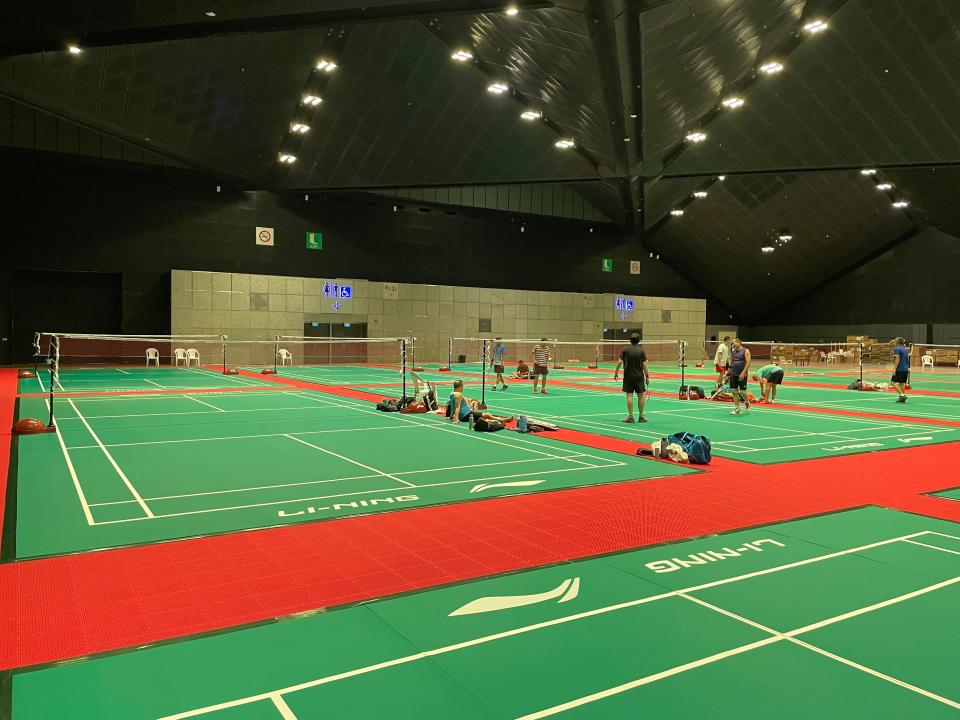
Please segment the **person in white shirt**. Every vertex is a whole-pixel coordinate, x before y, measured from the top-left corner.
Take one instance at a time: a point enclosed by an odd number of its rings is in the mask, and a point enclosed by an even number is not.
[[[717,348],[714,359],[715,369],[717,373],[717,377],[715,383],[716,388],[723,388],[725,375],[728,368],[730,356],[728,343],[730,342],[730,336],[725,336]]]
[[[547,394],[546,386],[547,382],[548,366],[550,359],[550,348],[546,338],[541,338],[540,342],[532,348],[531,353],[533,360],[533,394],[537,393],[538,378],[541,382],[541,394]]]

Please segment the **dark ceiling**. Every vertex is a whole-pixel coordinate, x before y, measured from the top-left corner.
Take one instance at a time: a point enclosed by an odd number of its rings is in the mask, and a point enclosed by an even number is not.
[[[48,0],[9,11],[0,30],[0,94],[246,188],[281,190],[366,190],[402,187],[566,181],[597,208],[731,308],[743,322],[753,321],[931,224],[960,236],[960,211],[952,194],[960,175],[960,3],[955,0],[562,0],[517,3],[518,15],[505,14],[506,0],[172,0],[82,3]],[[795,239],[766,255],[759,250],[784,227]],[[525,123],[518,115],[530,107],[543,111],[544,119]],[[321,56],[339,65],[331,75],[313,69]],[[768,77],[757,68],[775,58],[784,71]],[[475,57],[465,64],[450,60],[454,49],[469,49]],[[485,90],[494,80],[508,84],[509,93],[496,97]],[[305,93],[325,99],[315,110],[301,105]],[[814,35],[803,26],[820,18],[830,26]],[[745,100],[737,111],[720,105],[731,94]],[[306,122],[311,130],[303,136],[290,132],[291,122]],[[693,129],[707,133],[702,144],[684,141]],[[569,136],[576,148],[558,151],[553,143]],[[280,152],[297,156],[292,166],[277,162]],[[84,49],[76,55],[64,51],[71,42]],[[911,202],[905,209],[891,206],[900,197]],[[873,177],[859,173],[866,166],[879,168]]]

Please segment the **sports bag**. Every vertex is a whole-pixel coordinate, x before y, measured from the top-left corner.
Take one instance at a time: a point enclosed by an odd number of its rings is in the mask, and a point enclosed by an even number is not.
[[[473,424],[473,430],[480,432],[496,432],[504,429],[504,423],[500,421],[486,419],[481,416],[476,418]]]
[[[381,411],[386,412],[394,412],[398,411],[397,402],[395,399],[384,399],[377,403],[376,408]]]
[[[409,403],[404,406],[401,412],[405,414],[422,414],[427,412],[427,406],[422,402],[415,401]]]
[[[690,462],[694,464],[710,464],[712,457],[712,452],[710,440],[704,436],[685,432],[670,435],[667,439],[667,444],[677,444],[687,453]]]

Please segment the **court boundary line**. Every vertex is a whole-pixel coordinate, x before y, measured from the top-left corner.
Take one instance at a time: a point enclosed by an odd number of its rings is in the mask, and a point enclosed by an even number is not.
[[[70,456],[58,424],[54,430],[60,446],[71,478],[79,498],[88,526],[95,525],[90,506],[86,498]],[[45,403],[49,413],[50,406],[48,399]]]
[[[376,671],[534,631],[649,603],[680,595],[786,570],[878,547],[929,534],[960,538],[935,531],[924,530],[859,546],[735,576],[619,603],[482,636],[345,671],[266,692],[164,716],[158,720],[181,720],[269,699],[276,695],[285,695]],[[861,614],[916,596],[960,581],[960,575],[885,601],[852,612]],[[788,633],[801,634],[852,616],[849,612],[793,630]],[[778,642],[778,638],[771,637],[748,645],[755,646]],[[532,720],[536,715],[523,716]]]
[[[417,486],[396,476],[360,462],[352,459],[340,454],[308,442],[290,434],[284,434],[283,436],[314,449],[375,473],[379,476],[386,477],[410,488]]]
[[[149,519],[155,516],[149,507],[110,453],[76,406],[71,398],[68,398],[68,403],[81,420],[93,439],[103,452],[107,459]]]

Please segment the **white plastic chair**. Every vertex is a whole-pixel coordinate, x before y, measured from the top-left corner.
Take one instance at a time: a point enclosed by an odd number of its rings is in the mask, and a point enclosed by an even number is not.
[[[439,403],[440,401],[436,391],[436,384],[422,379],[419,374],[411,370],[409,374],[412,383],[414,387],[414,399],[425,403],[427,393],[433,392],[435,400]]]
[[[186,350],[186,365],[190,366],[191,362],[195,360],[197,368],[200,366],[200,356],[198,350],[194,348],[190,348]]]
[[[187,364],[187,356],[186,351],[182,348],[178,348],[174,350],[174,365],[179,366],[182,362],[185,367]]]
[[[927,367],[934,368],[934,357],[929,354],[924,354],[921,358],[921,371]]]
[[[159,351],[155,348],[148,348],[146,351],[146,365],[148,368],[152,361],[158,368],[159,366]]]
[[[278,350],[278,356],[281,366],[286,365],[292,365],[292,354],[287,350],[282,348]]]

